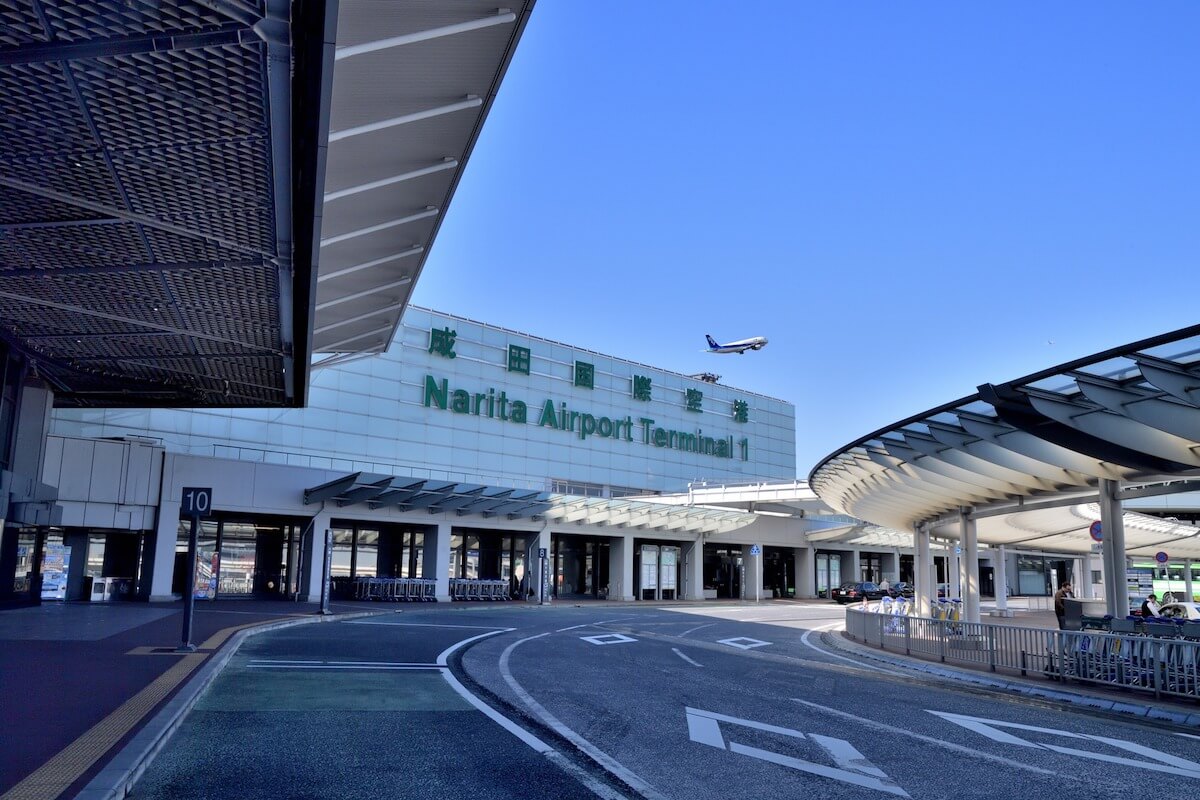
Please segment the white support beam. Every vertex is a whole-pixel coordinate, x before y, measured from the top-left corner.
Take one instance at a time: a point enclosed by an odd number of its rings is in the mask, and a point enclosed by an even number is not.
[[[441,211],[437,206],[427,206],[424,210],[399,218],[363,228],[350,231],[321,240],[321,248],[331,246],[341,242],[369,235],[420,220],[435,216]]]
[[[333,323],[319,327],[313,329],[313,334],[318,335],[333,329],[358,322],[381,314],[398,312],[404,308],[404,304],[389,304],[389,305],[379,309],[355,316]]]
[[[448,157],[432,165],[367,183],[349,187],[325,194],[323,198],[326,203],[332,202],[342,198],[384,187],[438,172],[457,168],[459,164],[458,159]]]
[[[494,15],[464,22],[410,33],[370,42],[336,48],[335,53],[335,62],[361,55],[401,46],[513,22],[516,20],[516,15],[508,9],[500,8]]]
[[[377,336],[391,331],[393,326],[389,325],[376,329],[326,345],[314,346],[314,352],[335,352],[339,348],[349,343],[373,336]]]
[[[352,137],[431,118],[463,110],[476,108],[482,105],[482,99],[475,95],[467,95],[464,99],[456,102],[395,117],[349,128],[330,133],[329,138],[330,143],[341,141]]]
[[[321,311],[331,307],[375,294],[412,283],[411,278],[406,277],[397,281],[358,292],[321,303],[316,304],[316,310]]]
[[[378,258],[359,264],[341,269],[321,275],[317,279],[319,283],[331,280],[405,258],[423,253],[425,249],[423,246],[417,245],[400,252]]]

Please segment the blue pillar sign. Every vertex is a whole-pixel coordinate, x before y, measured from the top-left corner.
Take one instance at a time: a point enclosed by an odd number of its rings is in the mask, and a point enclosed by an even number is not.
[[[1169,560],[1169,556],[1167,552],[1163,551],[1158,551],[1155,555],[1155,561],[1159,564],[1166,564]]]
[[[190,518],[190,528],[188,542],[188,569],[186,574],[185,585],[182,642],[179,650],[183,652],[193,652],[197,648],[191,643],[193,624],[197,559],[198,524],[200,518],[210,516],[212,509],[212,487],[183,487],[181,498],[181,515]],[[214,573],[210,579],[215,582],[217,577]]]

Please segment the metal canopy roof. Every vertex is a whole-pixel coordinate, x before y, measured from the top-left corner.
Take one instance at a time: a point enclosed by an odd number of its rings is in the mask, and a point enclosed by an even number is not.
[[[696,533],[722,533],[744,527],[756,520],[753,514],[707,508],[684,507],[621,499],[592,498],[491,486],[389,476],[359,472],[346,475],[304,491],[304,504],[331,503],[339,508],[364,503],[370,510],[393,507],[401,511],[427,510],[431,514],[454,512],[455,516],[503,517],[509,520],[524,519],[557,523]]]
[[[344,0],[340,4],[321,237],[313,352],[342,353],[377,353],[389,346],[533,6],[532,0],[498,6],[484,2],[437,3],[426,0],[392,0],[386,3]]]
[[[0,0],[0,336],[30,359],[39,375],[54,387],[58,406],[302,406],[308,373],[314,223],[319,172],[323,87],[330,77],[323,64],[336,6],[315,0]]]
[[[808,480],[819,496],[835,508],[864,520],[904,530],[965,508],[1021,511],[1020,504],[1034,498],[1055,496],[1095,487],[1101,478],[1131,483],[1150,483],[1200,474],[1200,326],[1194,326],[1064,364],[1006,384],[980,386],[978,393],[907,419],[867,435],[827,457],[813,469]],[[993,526],[980,523],[980,541],[987,541]]]

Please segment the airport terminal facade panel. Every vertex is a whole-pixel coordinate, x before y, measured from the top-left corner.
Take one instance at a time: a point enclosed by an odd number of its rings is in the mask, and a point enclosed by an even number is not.
[[[795,479],[795,408],[790,403],[460,317],[409,306],[390,352],[313,371],[309,408],[280,410],[62,409],[55,412],[53,433],[94,438],[136,436],[158,440],[171,452],[354,472],[358,471],[602,496],[686,490],[689,481],[725,483]]]

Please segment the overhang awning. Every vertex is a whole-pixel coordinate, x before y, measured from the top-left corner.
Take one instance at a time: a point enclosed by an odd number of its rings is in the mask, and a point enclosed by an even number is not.
[[[120,0],[22,0],[2,4],[0,35],[0,334],[54,388],[59,406],[303,406],[308,374],[314,226],[325,101],[335,4],[310,0],[183,0],[167,3]]]
[[[304,491],[304,504],[326,503],[341,507],[363,504],[372,510],[393,507],[402,512],[424,510],[432,514],[453,512],[455,516],[541,521],[549,523],[699,534],[726,533],[747,526],[757,518],[753,514],[709,508],[674,506],[634,500],[582,497],[530,490],[365,473],[358,472],[342,476]]]
[[[1147,484],[1200,475],[1200,325],[1116,348],[1004,384],[980,386],[978,393],[901,421],[863,437],[827,457],[811,471],[809,482],[820,497],[838,510],[870,522],[907,531],[920,523],[938,524],[962,509],[1020,512],[1028,501],[1088,493],[1103,478],[1130,484]],[[980,541],[989,541],[993,525],[980,522]]]
[[[377,353],[389,347],[533,7],[533,0],[522,0],[499,8],[493,3],[473,1],[437,4],[412,0],[340,0],[314,326],[312,333],[313,352],[339,354]]]

